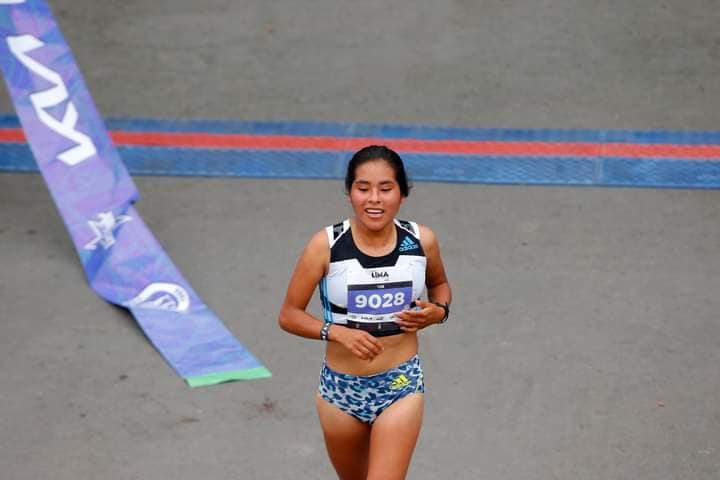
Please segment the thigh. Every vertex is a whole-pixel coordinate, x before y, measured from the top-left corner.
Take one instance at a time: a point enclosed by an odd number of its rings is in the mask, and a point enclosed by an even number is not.
[[[319,394],[315,397],[320,422],[325,440],[326,447],[332,464],[341,480],[365,480],[367,475],[370,432],[370,425],[360,421],[339,409],[325,400]]]
[[[399,480],[405,478],[420,431],[422,422],[424,406],[424,393],[413,393],[397,401],[382,412],[372,426],[371,434],[367,480]]]

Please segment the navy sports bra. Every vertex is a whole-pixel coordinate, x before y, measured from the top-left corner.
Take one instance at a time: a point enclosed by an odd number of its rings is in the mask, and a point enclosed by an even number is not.
[[[359,250],[353,239],[349,219],[326,228],[331,253],[328,273],[320,280],[320,294],[325,321],[365,330],[378,337],[403,333],[394,321],[394,313],[415,306],[415,300],[421,296],[425,288],[426,258],[419,239],[419,229],[417,223],[395,219],[394,223],[397,233],[396,247],[387,255],[376,257],[367,255]]]

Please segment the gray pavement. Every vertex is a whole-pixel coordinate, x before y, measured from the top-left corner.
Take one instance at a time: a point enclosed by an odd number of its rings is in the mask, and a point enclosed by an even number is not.
[[[425,425],[409,475],[414,479],[714,479],[720,477],[720,296],[720,191],[482,186],[418,183],[402,213],[437,230],[456,298],[450,324],[423,332],[422,347],[428,389]],[[720,14],[712,1],[620,2],[485,1],[409,2],[111,1],[68,0],[51,2],[101,112],[105,116],[394,122],[484,127],[680,129],[717,130],[720,123]],[[190,390],[165,364],[124,310],[108,305],[93,294],[40,176],[0,173],[0,478],[10,480],[63,479],[332,479],[312,403],[323,345],[284,334],[274,321],[292,267],[305,241],[319,228],[349,214],[339,182],[137,177],[142,216],[201,297],[274,373],[273,379]],[[13,110],[4,92],[0,112]]]

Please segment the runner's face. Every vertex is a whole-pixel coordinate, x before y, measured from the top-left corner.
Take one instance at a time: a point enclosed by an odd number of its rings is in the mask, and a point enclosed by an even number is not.
[[[395,177],[395,172],[385,160],[379,159],[366,162],[356,168],[355,179],[351,187],[349,198],[356,217],[366,228],[376,231],[380,230],[393,221],[404,199],[401,194],[400,188]]]

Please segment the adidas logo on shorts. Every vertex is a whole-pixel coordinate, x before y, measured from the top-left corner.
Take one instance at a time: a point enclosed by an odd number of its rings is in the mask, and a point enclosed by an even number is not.
[[[417,249],[418,247],[417,243],[413,241],[410,237],[405,237],[401,243],[401,244],[398,251],[403,252]]]
[[[409,385],[410,381],[404,374],[400,374],[399,376],[394,379],[390,386],[391,391],[392,390],[396,390],[401,389]]]

